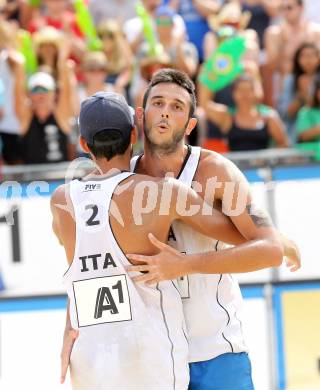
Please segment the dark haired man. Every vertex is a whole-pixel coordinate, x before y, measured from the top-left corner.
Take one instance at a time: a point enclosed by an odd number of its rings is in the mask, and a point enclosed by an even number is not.
[[[211,205],[221,203],[223,210],[229,210],[230,203],[233,210],[239,197],[245,200],[241,213],[232,217],[233,223],[250,242],[220,252],[211,252],[221,246],[219,241],[209,240],[181,223],[173,224],[168,240],[180,250],[188,252],[191,256],[183,256],[177,251],[161,243],[153,237],[152,242],[161,250],[160,254],[149,258],[145,256],[132,256],[146,264],[137,266],[137,271],[148,270],[148,275],[139,275],[135,281],[143,280],[154,283],[159,279],[174,279],[180,276],[193,273],[214,274],[212,275],[191,275],[178,281],[189,330],[189,355],[191,363],[191,389],[216,389],[220,386],[226,389],[252,389],[250,365],[243,340],[240,322],[236,318],[241,296],[238,286],[228,274],[232,272],[243,272],[278,265],[282,262],[282,247],[279,241],[279,234],[273,229],[265,216],[257,215],[251,207],[251,198],[241,196],[241,188],[247,196],[248,184],[238,169],[229,161],[216,153],[189,147],[184,144],[184,136],[189,134],[197,122],[193,116],[196,103],[193,83],[184,73],[173,70],[162,70],[154,76],[144,98],[144,109],[139,109],[137,114],[145,132],[145,154],[136,161],[132,161],[138,172],[148,171],[151,176],[164,177],[169,171],[190,188],[193,178],[198,182],[196,189]],[[68,365],[75,334],[67,321],[62,356],[62,377],[64,378]],[[287,247],[283,248],[299,268],[299,261],[295,248]],[[234,376],[226,372],[231,364],[234,368]],[[214,191],[214,177],[220,186]],[[229,193],[229,199],[224,198],[224,192]],[[209,251],[200,255],[193,254]]]
[[[189,134],[194,126],[195,95],[193,82],[185,75],[177,70],[160,70],[152,79],[145,95],[142,108],[137,110],[137,117],[143,127],[145,136],[145,145],[144,154],[132,160],[132,170],[139,173],[163,178],[168,172],[188,186],[193,187],[209,204],[219,208],[229,215],[233,223],[245,238],[252,241],[250,245],[246,244],[220,251],[223,243],[205,237],[179,222],[172,225],[168,241],[172,248],[153,240],[151,241],[162,251],[156,256],[127,255],[133,261],[140,261],[141,265],[128,267],[128,269],[148,273],[132,278],[137,282],[154,282],[178,278],[179,289],[182,297],[188,333],[190,368],[190,390],[218,390],[252,389],[251,369],[238,315],[242,299],[238,284],[230,274],[251,271],[280,265],[282,261],[276,254],[279,249],[279,240],[283,242],[284,253],[290,257],[289,264],[293,271],[300,267],[300,259],[296,246],[277,232],[273,227],[268,217],[254,206],[246,179],[236,166],[226,158],[214,152],[184,145],[184,136]],[[180,252],[194,255],[185,262]]]
[[[180,220],[199,232],[239,244],[245,240],[222,213],[213,210],[213,216],[200,213],[189,213],[189,207],[201,210],[205,207],[203,200],[191,189],[172,179],[161,179],[135,174],[129,172],[132,145],[135,141],[135,131],[132,114],[122,95],[100,92],[82,102],[79,120],[81,137],[80,142],[85,152],[90,154],[97,168],[83,180],[74,180],[69,185],[61,186],[52,195],[53,230],[64,247],[69,267],[64,277],[69,299],[69,309],[71,325],[80,332],[71,357],[71,377],[73,390],[136,389],[164,390],[169,389],[186,390],[189,382],[188,357],[188,345],[184,331],[184,320],[181,300],[176,284],[170,280],[150,286],[133,283],[128,275],[125,267],[130,265],[124,253],[136,253],[155,254],[155,249],[148,238],[149,231],[165,242],[170,226],[174,220]],[[151,200],[153,207],[143,208]],[[140,218],[135,218],[140,206]],[[278,261],[282,258],[279,250]],[[191,119],[190,128],[194,125]]]

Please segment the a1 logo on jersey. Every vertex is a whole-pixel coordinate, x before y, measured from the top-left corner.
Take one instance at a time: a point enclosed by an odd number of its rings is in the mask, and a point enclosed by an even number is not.
[[[128,321],[132,319],[129,294],[126,277],[126,275],[117,275],[77,281],[73,282],[75,302],[78,320],[78,326],[81,327],[113,322]]]

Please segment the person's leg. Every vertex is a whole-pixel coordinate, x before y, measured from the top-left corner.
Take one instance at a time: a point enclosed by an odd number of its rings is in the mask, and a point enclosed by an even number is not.
[[[251,374],[251,364],[247,353],[226,353],[208,361],[191,363],[190,366],[190,379],[189,390],[254,390]]]

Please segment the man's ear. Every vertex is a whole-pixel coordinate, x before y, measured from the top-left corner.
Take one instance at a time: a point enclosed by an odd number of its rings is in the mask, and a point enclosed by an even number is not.
[[[79,140],[79,144],[80,144],[82,150],[86,153],[90,153],[90,150],[85,139],[84,138],[80,136]]]
[[[137,107],[135,111],[135,114],[137,122],[140,123],[143,121],[144,115],[144,109],[141,107]]]
[[[138,131],[136,126],[134,126],[131,131],[131,144],[135,144],[137,142],[138,136]]]
[[[198,121],[197,118],[193,117],[191,117],[188,122],[188,124],[186,128],[186,135],[190,135],[191,131],[196,127]]]

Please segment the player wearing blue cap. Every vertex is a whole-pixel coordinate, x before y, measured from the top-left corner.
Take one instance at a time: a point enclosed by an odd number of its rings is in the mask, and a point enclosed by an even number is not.
[[[235,243],[241,243],[243,239],[226,217],[214,210],[213,216],[200,213],[189,214],[189,206],[203,209],[205,203],[197,194],[174,179],[158,179],[129,172],[131,152],[136,135],[132,114],[129,107],[121,95],[110,93],[98,93],[82,102],[79,120],[81,138],[80,142],[85,152],[89,153],[96,165],[96,170],[80,180],[74,180],[68,185],[59,187],[52,196],[53,230],[65,249],[69,267],[63,277],[68,293],[71,326],[78,332],[71,357],[71,379],[74,390],[126,389],[131,390],[149,389],[154,390],[186,390],[189,382],[188,349],[181,300],[176,283],[169,281],[157,283],[151,286],[133,283],[125,268],[131,265],[124,253],[137,253],[156,254],[155,250],[148,238],[149,231],[163,241],[168,237],[170,226],[174,220],[180,220],[200,232]],[[189,95],[185,94],[180,98],[187,101]],[[153,207],[145,206],[151,200]],[[163,196],[167,200],[163,209]],[[168,198],[168,189],[173,196]],[[163,131],[160,124],[158,130]]]

